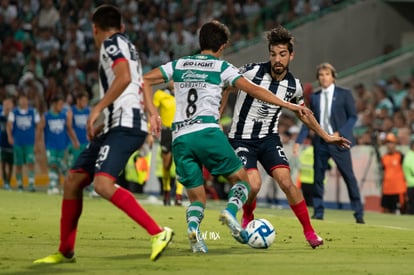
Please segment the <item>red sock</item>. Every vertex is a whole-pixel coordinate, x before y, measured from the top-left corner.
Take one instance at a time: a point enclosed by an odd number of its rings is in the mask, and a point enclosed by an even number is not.
[[[314,230],[311,224],[307,207],[304,199],[301,202],[295,205],[290,205],[291,208],[295,214],[302,225],[303,227],[303,231],[306,232],[314,232]]]
[[[256,199],[250,204],[245,203],[243,206],[243,216],[249,217],[249,216],[253,215],[253,213],[256,207]]]
[[[120,209],[124,211],[127,215],[144,228],[145,228],[150,235],[154,235],[159,233],[163,230],[152,218],[140,205],[135,198],[130,192],[123,188],[119,187],[115,192],[111,198],[110,201]]]
[[[67,199],[63,199],[62,204],[60,226],[60,242],[59,251],[64,255],[69,257],[73,255],[75,243],[77,228],[78,221],[82,211],[83,201],[82,199],[73,199],[71,200]]]

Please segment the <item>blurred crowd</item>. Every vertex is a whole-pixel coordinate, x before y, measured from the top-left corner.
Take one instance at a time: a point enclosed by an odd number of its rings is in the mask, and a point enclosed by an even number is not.
[[[311,13],[320,11],[341,1],[327,0],[256,1],[250,0],[221,1],[211,0],[115,0],[111,1],[73,0],[0,0],[0,100],[7,96],[12,96],[21,91],[27,94],[32,104],[42,113],[49,107],[51,99],[57,94],[65,95],[68,104],[72,104],[73,96],[79,91],[88,91],[92,104],[98,95],[97,80],[97,53],[93,41],[90,17],[95,7],[103,3],[117,4],[121,8],[125,18],[126,33],[139,49],[145,72],[174,58],[197,52],[197,32],[200,25],[212,19],[218,19],[229,25],[233,33],[232,44],[234,50],[244,45],[247,40],[260,34],[263,30],[272,26],[277,22],[283,23]]]
[[[81,91],[88,91],[92,105],[98,96],[97,55],[92,36],[91,15],[95,7],[103,3],[113,3],[121,7],[125,20],[126,33],[139,50],[145,72],[172,59],[196,52],[198,42],[197,31],[202,24],[213,19],[218,19],[228,25],[232,32],[231,50],[236,51],[250,40],[279,23],[285,23],[309,14],[320,12],[342,1],[339,0],[306,0],[274,1],[232,0],[223,1],[209,0],[115,0],[111,1],[73,0],[54,1],[50,0],[0,0],[0,102],[4,97],[13,96],[20,92],[27,93],[32,104],[42,113],[49,107],[51,99],[57,94],[64,95],[68,104],[72,105],[74,96]],[[371,144],[388,132],[396,134],[402,144],[407,144],[414,131],[414,79],[404,82],[396,76],[386,80],[380,80],[372,86],[368,88],[361,84],[354,87],[355,98],[359,115],[355,131],[359,144]],[[285,141],[293,140],[298,131],[297,120],[289,114],[284,114],[281,120],[280,131]],[[311,92],[312,87],[305,83],[305,93]]]
[[[369,89],[362,84],[359,84],[354,87],[354,96],[358,115],[358,119],[354,129],[354,133],[357,138],[357,144],[362,145],[380,145],[384,143],[385,137],[388,133],[393,133],[397,138],[399,145],[409,145],[411,139],[414,139],[414,75],[405,82],[397,76],[392,76],[386,80],[379,80]]]
[[[81,91],[88,91],[92,105],[98,96],[97,55],[92,36],[91,15],[95,7],[103,3],[113,3],[121,7],[125,17],[126,33],[139,50],[145,72],[172,59],[196,52],[198,42],[197,31],[202,24],[213,19],[218,19],[227,24],[232,31],[231,51],[244,46],[251,39],[278,23],[285,23],[302,16],[321,11],[342,1],[326,0],[258,1],[248,0],[223,1],[207,0],[116,0],[112,1],[72,0],[55,1],[51,0],[0,0],[0,101],[7,96],[13,96],[20,92],[27,93],[32,104],[42,113],[49,107],[51,99],[58,94],[64,95],[67,104],[72,105],[74,96]],[[372,144],[381,140],[385,133],[393,132],[398,138],[401,144],[407,145],[414,132],[414,78],[405,82],[394,76],[385,80],[380,80],[371,87],[367,88],[362,83],[353,87],[358,113],[358,120],[354,131],[359,144]],[[280,133],[286,142],[294,139],[299,129],[296,118],[287,113],[281,118]],[[312,87],[305,83],[304,88],[306,93],[311,92]]]

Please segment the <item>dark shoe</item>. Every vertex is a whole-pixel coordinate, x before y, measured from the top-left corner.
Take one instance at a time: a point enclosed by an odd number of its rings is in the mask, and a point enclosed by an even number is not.
[[[322,216],[318,216],[314,215],[310,218],[318,220],[323,220],[323,217]]]
[[[182,195],[177,194],[175,200],[175,206],[182,206]]]
[[[171,191],[164,191],[164,193],[163,202],[164,206],[169,206],[171,205],[170,192]]]
[[[363,218],[356,218],[356,223],[359,224],[365,224],[365,222]]]

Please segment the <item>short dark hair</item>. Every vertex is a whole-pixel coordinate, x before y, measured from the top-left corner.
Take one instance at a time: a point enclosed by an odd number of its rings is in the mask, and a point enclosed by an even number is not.
[[[293,36],[287,29],[280,25],[278,25],[278,26],[265,33],[266,34],[266,38],[268,42],[268,48],[269,52],[272,46],[280,44],[284,44],[288,46],[288,50],[291,54],[293,51],[294,38]]]
[[[217,52],[223,44],[229,43],[230,32],[227,26],[223,24],[216,20],[212,21],[204,24],[201,28],[199,34],[199,45],[201,51],[206,50],[212,50],[213,52]]]
[[[89,99],[89,94],[85,91],[81,90],[83,91],[80,91],[76,93],[75,92],[75,97],[76,99],[80,99],[84,97],[88,97]]]
[[[122,25],[122,16],[120,10],[116,7],[112,5],[107,4],[103,4],[103,5],[98,6],[95,10],[92,16],[92,22],[100,29],[104,31],[109,31],[107,30],[113,29],[120,30]]]
[[[52,103],[56,103],[60,101],[64,101],[64,97],[63,94],[59,93],[58,93],[52,97],[51,102]]]

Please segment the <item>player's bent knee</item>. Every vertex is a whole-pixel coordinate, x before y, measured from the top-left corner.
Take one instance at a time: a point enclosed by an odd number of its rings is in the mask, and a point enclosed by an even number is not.
[[[64,182],[64,189],[67,190],[75,190],[82,189],[89,184],[87,174],[83,173],[77,173],[69,172]]]

